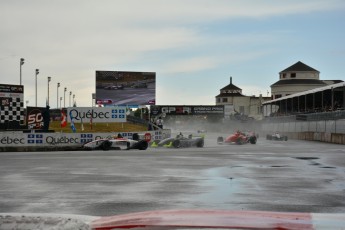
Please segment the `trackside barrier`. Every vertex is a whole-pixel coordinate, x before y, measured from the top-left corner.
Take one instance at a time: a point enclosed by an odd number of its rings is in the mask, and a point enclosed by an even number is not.
[[[110,133],[25,133],[18,131],[10,131],[8,132],[0,132],[0,152],[5,150],[2,148],[11,147],[75,147],[79,147],[88,142],[99,139],[104,138],[111,138],[118,135],[119,132]],[[125,138],[132,139],[134,133],[138,133],[141,140],[142,139],[150,137],[150,140],[160,140],[171,136],[171,130],[167,129],[150,131],[140,132],[120,132],[121,135]]]
[[[284,121],[276,122],[272,122],[268,123],[264,122],[262,124],[262,131],[266,133],[266,134],[278,131],[286,135],[291,139],[296,139],[325,142],[341,144],[345,144],[345,119],[341,119],[337,120],[333,120],[313,121],[292,121],[282,122]]]

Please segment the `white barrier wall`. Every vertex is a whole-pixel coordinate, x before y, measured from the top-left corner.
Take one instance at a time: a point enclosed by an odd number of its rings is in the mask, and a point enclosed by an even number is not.
[[[345,134],[345,119],[340,119],[342,120],[335,120],[313,121],[300,121],[292,122],[272,123],[274,122],[268,123],[263,123],[262,126],[263,131],[268,131],[273,132],[277,131],[282,132],[317,132],[332,133]]]
[[[0,147],[28,147],[30,146],[34,147],[57,146],[62,146],[77,147],[94,140],[104,138],[111,138],[114,136],[118,136],[119,132],[113,133],[26,133],[15,131],[13,132],[0,132]],[[171,130],[155,130],[157,131],[137,132],[128,132],[120,133],[124,138],[132,139],[134,133],[138,133],[141,138],[150,138],[150,140],[160,140],[171,136]]]

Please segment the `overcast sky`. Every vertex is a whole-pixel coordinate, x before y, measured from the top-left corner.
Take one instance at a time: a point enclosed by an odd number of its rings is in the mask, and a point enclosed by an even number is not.
[[[320,71],[320,80],[334,79],[345,80],[345,0],[290,0],[286,1],[266,0],[92,0],[0,0],[0,84],[20,84],[20,58],[25,58],[25,63],[22,67],[22,83],[24,87],[24,100],[29,102],[29,106],[35,106],[35,69],[39,69],[38,82],[38,106],[45,106],[47,95],[47,77],[51,75],[50,90],[50,105],[55,109],[57,105],[57,82],[62,83],[58,94],[63,97],[63,88],[67,86],[66,103],[67,107],[69,90],[74,94],[78,106],[91,106],[91,96],[95,91],[95,70],[120,71],[141,71],[156,72],[157,81],[156,90],[156,103],[162,105],[215,105],[215,98],[221,88],[229,84],[231,75],[235,85],[243,89],[245,95],[267,95],[270,85],[278,81],[278,72],[300,61]]]

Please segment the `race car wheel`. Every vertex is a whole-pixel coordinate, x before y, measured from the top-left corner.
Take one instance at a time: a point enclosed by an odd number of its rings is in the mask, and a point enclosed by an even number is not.
[[[224,140],[223,137],[218,137],[217,139],[217,143],[223,143]]]
[[[288,139],[287,135],[286,137],[285,135],[284,140],[287,141]]]
[[[267,133],[266,138],[267,140],[271,140],[272,138],[272,136],[268,134]]]
[[[144,141],[146,140],[142,140],[140,141],[139,141],[138,145],[139,145],[138,149],[141,150],[146,150],[148,147],[148,142]]]
[[[181,147],[181,143],[180,140],[174,140],[172,145],[173,145],[174,148],[180,148]]]
[[[258,139],[254,136],[249,138],[251,139],[249,140],[251,144],[256,144],[257,140]]]
[[[200,147],[204,147],[204,140],[202,139],[197,143],[197,147],[202,148]]]
[[[127,146],[126,150],[130,150],[130,142],[127,142]]]
[[[107,140],[103,142],[100,147],[102,150],[106,151],[110,149],[112,144],[109,140]]]

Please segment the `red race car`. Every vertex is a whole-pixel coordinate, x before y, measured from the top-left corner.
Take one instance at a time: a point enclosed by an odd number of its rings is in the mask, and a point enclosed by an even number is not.
[[[217,143],[220,144],[239,144],[239,145],[248,143],[255,144],[256,144],[258,136],[258,135],[255,134],[255,132],[245,132],[236,131],[235,133],[225,138],[225,141],[223,137],[218,137],[217,139]]]

